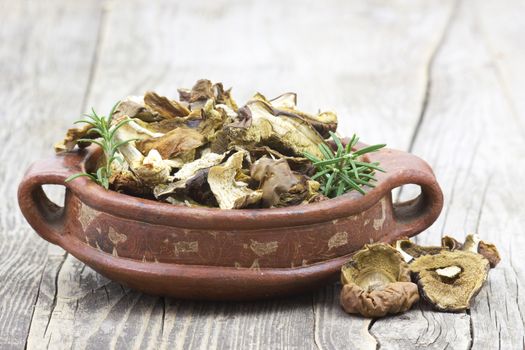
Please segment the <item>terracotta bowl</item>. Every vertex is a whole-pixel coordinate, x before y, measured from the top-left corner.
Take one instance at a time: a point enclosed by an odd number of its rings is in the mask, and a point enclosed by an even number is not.
[[[254,299],[308,292],[337,278],[341,266],[353,252],[370,242],[390,242],[400,237],[410,237],[420,232],[433,223],[441,211],[443,200],[441,190],[429,165],[416,156],[400,151],[385,149],[370,155],[370,161],[378,161],[387,172],[375,174],[378,180],[376,188],[369,188],[364,196],[355,191],[337,198],[308,205],[271,209],[224,210],[181,207],[106,190],[85,178],[80,178],[68,183],[63,182],[69,175],[91,168],[100,154],[99,148],[91,147],[85,150],[55,156],[35,163],[28,170],[19,187],[18,194],[19,205],[26,219],[39,235],[50,242],[58,245],[103,275],[122,284],[149,294],[195,299],[232,300]],[[421,195],[416,199],[399,204],[392,204],[391,190],[405,184],[418,184],[421,188]],[[66,187],[64,207],[60,207],[48,199],[41,187],[46,184],[58,184]]]

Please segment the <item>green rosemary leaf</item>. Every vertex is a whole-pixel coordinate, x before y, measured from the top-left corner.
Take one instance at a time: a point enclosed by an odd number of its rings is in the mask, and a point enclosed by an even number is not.
[[[368,146],[354,152],[353,153],[354,156],[359,156],[368,153],[376,151],[386,146],[386,144],[380,144],[376,145]]]
[[[321,144],[318,146],[321,152],[325,158],[326,159],[334,159],[333,152],[326,144]]]
[[[344,174],[341,174],[341,177],[348,185],[362,194],[365,194],[365,191],[354,181]]]
[[[305,151],[306,152],[303,152],[304,157],[308,159],[313,162],[313,163],[318,162],[321,160],[319,159],[310,153]]]
[[[329,172],[333,170],[329,168],[330,169],[326,169],[320,172],[315,173],[311,178],[313,180],[314,180],[328,173]]]
[[[368,181],[360,179],[355,178],[352,180],[358,184],[360,184],[366,186],[372,187],[372,188],[376,186]]]
[[[134,139],[130,139],[118,142],[114,145],[115,150],[116,150],[121,146],[133,141],[140,140],[137,138],[132,138]]]
[[[375,171],[386,171],[380,167],[378,162],[374,162],[370,163],[355,159],[367,153],[378,151],[386,145],[377,145],[367,146],[357,151],[353,151],[353,147],[358,143],[359,138],[354,134],[347,144],[344,146],[339,137],[331,131],[330,135],[334,143],[338,147],[336,151],[332,150],[325,144],[318,145],[323,156],[323,160],[306,153],[305,157],[311,160],[316,169],[316,173],[311,178],[320,182],[320,188],[323,194],[329,197],[334,197],[339,196],[346,192],[355,190],[363,194],[366,193],[361,186],[375,187],[373,182],[377,181],[374,176]]]
[[[91,114],[87,114],[85,119],[77,121],[76,123],[86,123],[92,126],[92,132],[96,132],[101,136],[97,139],[80,139],[76,142],[84,142],[96,144],[101,147],[104,153],[105,164],[104,164],[98,168],[95,174],[81,173],[76,174],[70,177],[65,181],[70,181],[81,176],[88,176],[106,189],[109,189],[112,169],[111,166],[114,161],[123,162],[121,158],[117,156],[118,147],[136,139],[125,140],[118,142],[115,139],[115,131],[130,121],[132,119],[127,119],[118,123],[114,126],[111,126],[111,121],[116,109],[120,102],[117,102],[113,107],[108,117],[99,116],[93,108]]]
[[[125,119],[119,122],[115,125],[109,128],[109,138],[112,139],[113,139],[116,132],[120,128],[124,125],[132,121],[132,119]]]
[[[352,170],[353,171],[356,178],[358,178],[360,177],[359,172],[357,166],[352,158],[349,158],[348,161],[350,163]]]
[[[351,145],[352,148],[357,145],[358,141],[359,141],[359,137],[356,135],[354,135],[355,137],[352,142]]]
[[[345,154],[347,155],[343,155],[340,157],[333,157],[329,159],[323,160],[322,160],[314,164],[316,167],[328,165],[336,164],[340,162],[342,160],[346,158],[351,158],[351,155],[349,154]]]
[[[336,157],[340,157],[343,152],[344,152],[344,148],[339,137],[334,133],[331,131],[328,132],[336,145],[338,150],[337,149]]]
[[[78,139],[77,142],[81,142],[92,143],[99,145],[102,148],[106,147],[105,146],[102,141],[99,141],[95,139],[90,139],[80,138],[82,139]]]
[[[74,122],[74,124],[85,124],[83,123],[91,125],[92,127],[96,127],[97,124],[94,122],[88,120],[82,119],[84,120],[79,120]]]
[[[112,108],[109,115],[107,119],[109,125],[111,125],[112,120],[115,112],[117,108],[121,101],[117,101]]]
[[[343,182],[340,182],[338,185],[336,195],[336,197],[342,195],[344,193],[345,187]]]
[[[358,165],[366,166],[366,167],[374,169],[382,172],[386,172],[386,171],[377,165],[380,163],[368,163],[359,161],[355,161],[355,164]]]
[[[83,172],[79,173],[77,173],[70,176],[63,181],[68,182],[69,182],[77,178],[82,177],[87,177],[91,178],[91,179],[96,181],[97,180],[96,177],[91,174]]]
[[[333,172],[330,176],[324,188],[324,194],[328,196],[330,192],[333,181],[337,173],[335,172]]]

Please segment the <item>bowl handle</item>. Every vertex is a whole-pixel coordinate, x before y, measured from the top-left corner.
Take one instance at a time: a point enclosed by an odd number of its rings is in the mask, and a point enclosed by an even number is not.
[[[386,173],[376,172],[377,185],[385,188],[390,191],[400,186],[410,184],[420,185],[421,189],[421,194],[417,197],[411,200],[405,202],[392,204],[395,225],[395,229],[388,233],[386,240],[393,240],[403,237],[410,237],[424,230],[428,227],[436,220],[440,213],[443,206],[443,195],[431,168],[425,161],[418,157],[406,152],[389,149],[383,149],[369,155],[370,161],[376,161],[380,162],[380,166],[386,170]]]
[[[18,203],[23,215],[29,223],[41,237],[50,242],[58,245],[64,233],[64,216],[65,208],[56,204],[49,199],[41,186],[48,184],[62,185],[66,187],[66,198],[68,195],[68,185],[65,181],[69,176],[80,171],[80,164],[83,159],[82,155],[84,151],[79,151],[57,155],[51,158],[35,162],[26,172],[18,188]]]

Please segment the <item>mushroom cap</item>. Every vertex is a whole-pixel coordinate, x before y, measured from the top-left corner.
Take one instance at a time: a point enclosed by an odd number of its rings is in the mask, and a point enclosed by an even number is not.
[[[491,268],[494,268],[501,260],[499,253],[495,245],[491,243],[483,242],[485,241],[480,241],[479,244],[478,249],[478,253],[485,257],[489,262]]]
[[[396,313],[408,310],[419,298],[417,286],[410,281],[410,274],[408,266],[401,255],[394,248],[387,244],[380,243],[367,245],[362,249],[354,254],[351,260],[342,267],[341,274],[341,281],[344,285],[341,294],[340,302],[344,310],[349,313],[358,313],[366,317],[379,317],[391,313]]]
[[[343,308],[347,313],[358,313],[366,317],[381,317],[390,314],[407,311],[413,304],[419,300],[418,288],[417,285],[411,282],[396,282],[388,284],[383,290],[375,290],[368,292],[354,283],[344,285],[341,294],[340,301]]]
[[[421,246],[407,239],[402,239],[395,242],[396,251],[397,249],[405,257],[405,261],[410,262],[415,258],[419,257],[423,255],[431,255],[438,254],[445,249],[449,249],[439,246]]]
[[[467,251],[449,251],[443,250],[440,254],[434,255],[424,255],[417,258],[410,264],[410,268],[417,278],[420,291],[422,296],[426,300],[438,310],[449,311],[462,311],[470,307],[470,303],[473,298],[480,290],[487,277],[489,266],[489,262],[482,255]]]

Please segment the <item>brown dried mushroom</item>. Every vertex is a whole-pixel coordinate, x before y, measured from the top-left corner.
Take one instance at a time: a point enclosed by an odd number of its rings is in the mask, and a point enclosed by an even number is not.
[[[419,298],[417,285],[411,282],[408,266],[401,255],[394,248],[387,244],[380,243],[367,245],[353,256],[350,261],[341,268],[341,280],[343,284],[340,300],[343,309],[349,313],[358,313],[366,317],[379,317],[391,314],[407,311]]]
[[[396,248],[402,254],[406,261],[410,261],[410,267],[418,284],[422,296],[438,310],[451,311],[461,311],[469,308],[472,300],[479,291],[487,277],[489,268],[494,266],[499,262],[500,258],[496,247],[492,244],[481,241],[477,235],[468,235],[463,244],[449,236],[442,237],[442,246],[421,247],[407,240],[396,241]]]
[[[245,120],[241,121],[237,120],[227,129],[228,135],[236,144],[250,148],[258,146],[268,146],[286,155],[303,156],[303,152],[308,152],[322,159],[323,155],[319,149],[319,144],[325,144],[323,137],[315,130],[309,122],[297,116],[278,116],[274,115],[274,110],[269,103],[259,100],[254,100],[247,104],[250,113],[246,113],[243,118],[249,118],[252,122]],[[238,127],[238,125],[243,125],[243,127]]]
[[[237,177],[241,170],[244,157],[247,152],[239,151],[231,156],[225,163],[211,167],[208,173],[208,182],[212,191],[216,198],[220,208],[225,209],[243,208],[251,204],[259,202],[262,197],[262,191],[259,190],[255,191],[249,188],[247,183],[242,181],[238,181]]]
[[[64,139],[56,143],[54,147],[56,153],[69,152],[73,150],[79,139],[84,138],[96,138],[98,134],[94,133],[91,134],[92,125],[86,124],[81,127],[77,127],[68,129],[66,135]],[[82,148],[88,145],[87,143],[78,143],[78,147]]]
[[[177,128],[160,137],[143,140],[137,142],[137,148],[144,154],[146,154],[153,149],[156,149],[164,159],[171,159],[181,155],[184,155],[195,150],[197,148],[201,146],[205,143],[205,139],[201,133],[192,129],[186,128]]]
[[[499,263],[501,259],[498,251],[495,245],[481,240],[477,235],[473,234],[468,234],[466,238],[462,248],[464,250],[468,250],[476,252],[480,254],[488,260],[492,269]]]
[[[319,183],[315,181],[307,179],[304,175],[292,172],[289,165],[285,159],[274,160],[266,157],[262,157],[251,166],[251,177],[260,183],[259,187],[262,191],[262,202],[264,207],[280,207],[299,204],[308,199],[312,196],[309,185],[319,187]]]
[[[423,297],[438,310],[451,311],[461,311],[469,308],[471,301],[481,288],[487,277],[489,266],[489,261],[479,254],[472,252],[455,250],[457,251],[444,251],[435,255],[426,255],[415,259],[410,265],[410,269],[414,272]]]

